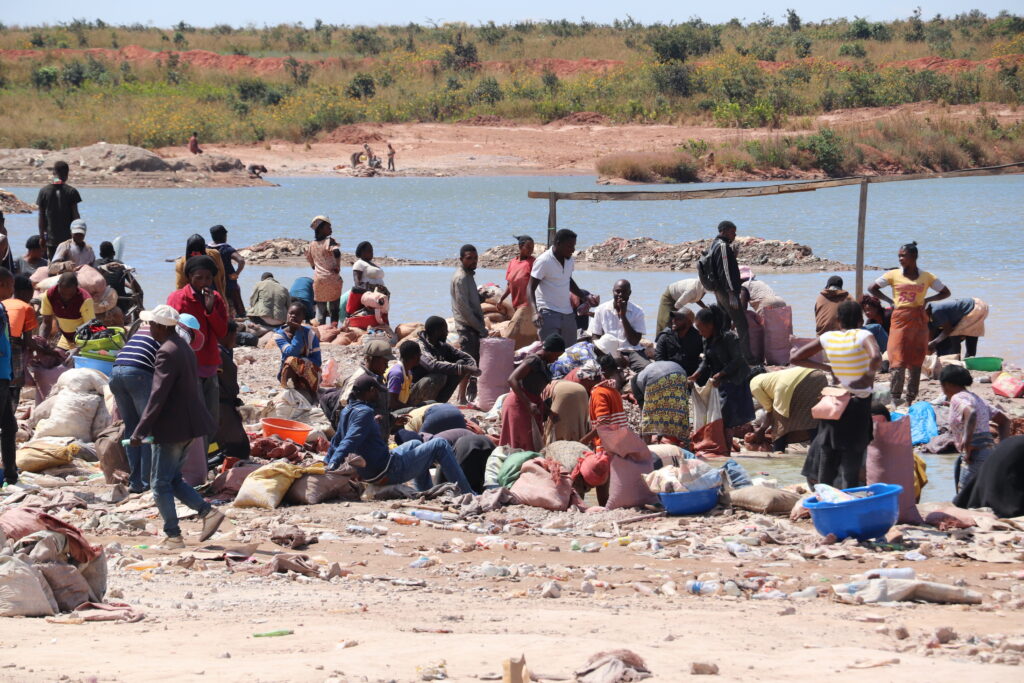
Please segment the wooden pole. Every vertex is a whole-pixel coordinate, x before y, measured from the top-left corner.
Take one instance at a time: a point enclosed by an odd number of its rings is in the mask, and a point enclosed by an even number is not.
[[[858,302],[864,291],[864,259],[865,237],[866,218],[868,187],[868,182],[865,178],[860,185],[857,238],[856,263],[857,272],[856,277],[856,294]]]
[[[557,196],[555,192],[550,192],[548,197],[549,201],[549,207],[547,227],[547,245],[550,249],[553,245],[557,229],[557,221],[556,208]]]

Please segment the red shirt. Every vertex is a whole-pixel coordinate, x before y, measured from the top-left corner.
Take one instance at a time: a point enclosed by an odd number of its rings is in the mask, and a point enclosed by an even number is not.
[[[513,307],[517,309],[526,306],[529,302],[528,286],[530,282],[531,272],[535,259],[532,255],[525,260],[517,258],[509,262],[506,272],[506,278],[512,301]]]
[[[202,300],[197,297],[191,285],[187,285],[173,292],[168,297],[167,304],[179,312],[194,315],[200,322],[201,326],[200,330],[205,337],[203,345],[196,353],[200,377],[209,377],[216,373],[221,361],[218,342],[227,332],[228,313],[224,299],[215,291],[215,301],[212,311],[208,313]],[[213,372],[208,371],[213,367]]]

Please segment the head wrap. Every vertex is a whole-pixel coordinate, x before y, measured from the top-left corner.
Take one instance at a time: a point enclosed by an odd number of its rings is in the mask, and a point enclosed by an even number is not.
[[[190,257],[186,262],[184,270],[186,277],[188,277],[197,270],[201,269],[205,269],[212,275],[216,275],[217,269],[215,262],[209,256],[203,255]]]
[[[580,366],[576,370],[577,377],[582,380],[595,380],[601,377],[601,369],[597,362],[593,360],[587,360]]]

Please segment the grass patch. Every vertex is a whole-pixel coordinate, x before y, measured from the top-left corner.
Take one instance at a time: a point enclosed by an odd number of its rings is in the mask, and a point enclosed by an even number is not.
[[[681,183],[696,182],[698,178],[698,164],[690,154],[684,151],[673,152],[646,152],[614,154],[599,159],[596,163],[596,169],[600,175],[636,182],[657,183]]]

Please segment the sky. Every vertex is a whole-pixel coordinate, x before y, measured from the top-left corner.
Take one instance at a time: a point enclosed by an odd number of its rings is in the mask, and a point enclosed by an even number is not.
[[[563,0],[559,2],[536,0],[495,3],[452,0],[390,0],[380,5],[373,3],[341,3],[336,0],[308,0],[294,5],[286,2],[262,0],[181,0],[174,2],[147,2],[116,0],[22,2],[3,0],[0,21],[9,26],[65,23],[75,18],[92,20],[98,18],[113,24],[139,23],[168,28],[182,20],[191,25],[206,27],[223,23],[238,27],[253,23],[257,26],[301,22],[311,27],[317,17],[332,25],[375,25],[461,21],[476,24],[492,20],[498,23],[525,20],[568,19],[577,20],[581,17],[604,24],[630,16],[643,23],[682,21],[696,16],[713,23],[721,23],[735,17],[747,22],[758,21],[765,13],[781,23],[787,9],[791,7],[806,21],[820,21],[831,18],[852,18],[855,14],[876,21],[908,17],[918,5],[927,19],[937,14],[950,16],[977,8],[992,17],[1003,9],[1021,12],[1020,0],[981,0],[920,2],[916,0],[863,0],[854,3],[831,0],[785,0],[773,6],[753,0],[736,0],[714,3],[682,3],[677,0],[636,0],[626,3],[603,0]]]

